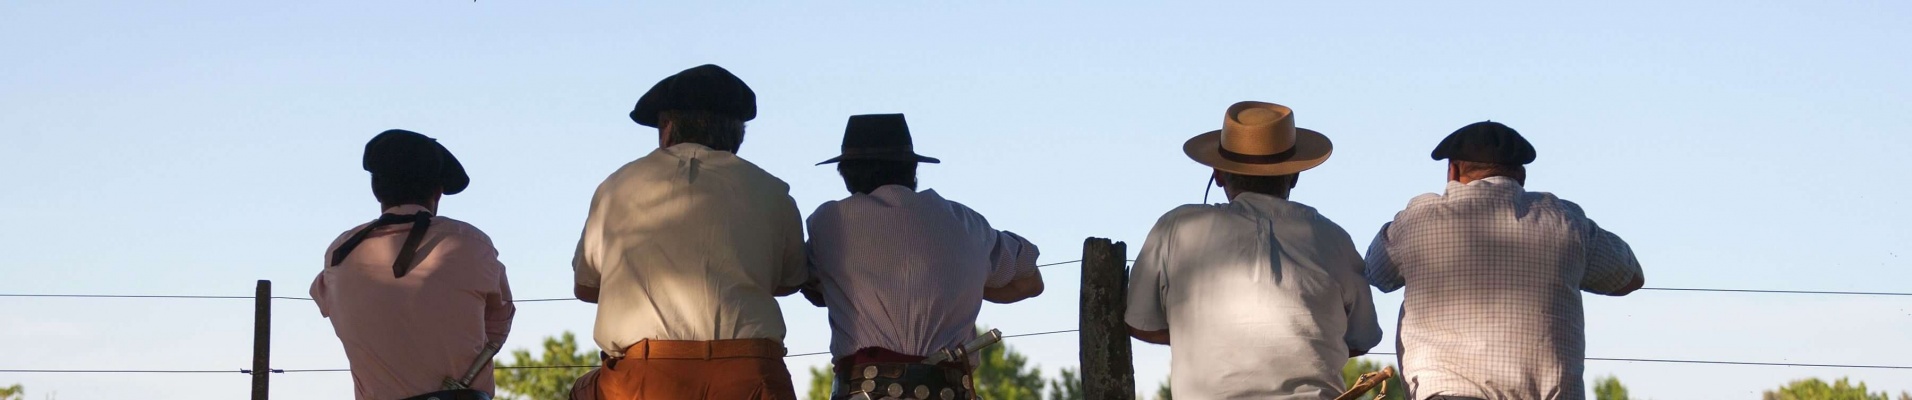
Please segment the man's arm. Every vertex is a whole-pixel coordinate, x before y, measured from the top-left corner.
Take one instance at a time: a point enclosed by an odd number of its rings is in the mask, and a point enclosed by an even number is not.
[[[1405,285],[1397,263],[1388,249],[1391,244],[1390,231],[1395,225],[1394,221],[1383,225],[1371,243],[1366,254],[1363,276],[1368,284],[1385,293],[1391,292],[1399,289]]]
[[[983,297],[987,301],[1002,304],[1012,303],[1040,295],[1045,289],[1040,270],[1036,268],[1032,268],[1013,279],[1005,286],[993,288],[985,287]]]
[[[1133,326],[1128,327],[1131,337],[1149,343],[1164,345],[1170,345],[1170,334],[1169,330],[1149,331],[1138,329]]]
[[[773,295],[780,297],[797,293],[811,280],[807,244],[804,239],[803,222],[793,199],[786,195],[784,199],[782,226],[781,230],[785,239],[783,243],[782,268],[778,277],[777,287],[773,288]]]
[[[1644,276],[1639,263],[1627,243],[1616,235],[1601,228],[1589,221],[1591,233],[1586,246],[1587,264],[1583,275],[1581,287],[1584,291],[1611,296],[1625,296],[1645,286]]]
[[[492,255],[492,263],[496,265],[497,277],[497,286],[494,292],[486,294],[487,307],[485,312],[486,324],[485,328],[488,342],[502,346],[506,340],[513,324],[516,310],[504,265],[496,260],[495,251]]]
[[[1012,303],[1040,295],[1045,289],[1039,268],[1035,264],[1040,252],[1034,244],[1016,234],[1006,231],[993,231],[994,243],[991,250],[992,268],[984,286],[983,298],[988,301],[1001,304]]]

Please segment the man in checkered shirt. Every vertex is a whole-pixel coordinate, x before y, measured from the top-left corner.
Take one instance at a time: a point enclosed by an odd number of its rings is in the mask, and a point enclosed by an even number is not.
[[[1621,297],[1642,287],[1644,280],[1639,263],[1624,240],[1589,220],[1578,205],[1544,192],[1526,192],[1524,166],[1536,159],[1533,147],[1512,128],[1489,121],[1469,125],[1449,135],[1431,154],[1435,160],[1449,159],[1446,195],[1426,194],[1417,197],[1378,233],[1366,254],[1366,280],[1384,293],[1407,287],[1397,341],[1400,361],[1410,396],[1415,399],[1585,399],[1583,373],[1585,325],[1580,291]]]

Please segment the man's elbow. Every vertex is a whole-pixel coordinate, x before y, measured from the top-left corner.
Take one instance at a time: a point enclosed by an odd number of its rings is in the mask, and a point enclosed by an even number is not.
[[[599,293],[599,288],[580,285],[574,286],[574,294],[576,298],[584,302],[594,304],[598,303]]]
[[[1168,330],[1154,331],[1148,331],[1129,326],[1128,329],[1131,337],[1144,342],[1162,345],[1170,345],[1170,335]]]
[[[1626,296],[1644,287],[1645,281],[1643,275],[1637,275],[1627,285],[1608,295],[1613,296]]]

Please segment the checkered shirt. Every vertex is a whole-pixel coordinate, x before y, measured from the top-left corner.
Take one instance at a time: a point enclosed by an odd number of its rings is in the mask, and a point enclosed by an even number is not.
[[[1579,206],[1544,192],[1527,192],[1511,178],[1495,177],[1464,184],[1449,182],[1445,195],[1419,195],[1376,236],[1365,257],[1368,283],[1386,293],[1406,287],[1397,343],[1401,364],[1411,397],[1455,396],[1522,400],[1586,398],[1582,375],[1585,346],[1584,320],[1580,290],[1602,294],[1616,293],[1641,274],[1641,268],[1627,244],[1586,217]]]

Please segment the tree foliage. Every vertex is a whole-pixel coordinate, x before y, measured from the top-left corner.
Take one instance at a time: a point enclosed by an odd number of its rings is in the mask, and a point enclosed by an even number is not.
[[[1344,383],[1344,388],[1353,386],[1362,374],[1378,371],[1387,366],[1391,365],[1360,358],[1350,360],[1345,364],[1341,373]],[[1397,375],[1387,381],[1387,387],[1388,395],[1383,399],[1373,399],[1373,391],[1360,399],[1385,400],[1405,400],[1407,388],[1399,374],[1399,367],[1396,368]]]
[[[1082,381],[1076,369],[1072,368],[1065,368],[1059,371],[1059,376],[1054,380],[1050,382],[1048,400],[1085,400],[1082,385]]]
[[[1863,382],[1853,384],[1846,378],[1841,378],[1831,383],[1826,382],[1817,378],[1794,381],[1777,389],[1763,392],[1762,400],[1892,400],[1887,392],[1870,393]],[[1909,397],[1902,394],[1901,398]]]
[[[1160,383],[1156,392],[1155,400],[1172,400],[1172,391],[1168,382],[1165,381]]]
[[[833,386],[834,378],[832,369],[828,367],[808,367],[811,377],[809,390],[804,398],[807,400],[829,400]]]
[[[20,400],[24,399],[24,390],[23,385],[15,384],[7,387],[0,387],[0,400]]]
[[[1630,400],[1627,388],[1614,376],[1608,375],[1595,380],[1593,389],[1596,400]]]
[[[494,372],[494,377],[501,392],[499,399],[524,400],[568,400],[571,388],[577,378],[590,370],[586,368],[536,368],[512,369],[496,368]],[[512,362],[495,362],[497,366],[527,367],[585,366],[599,364],[596,349],[579,350],[575,335],[568,331],[558,338],[546,337],[543,343],[543,354],[541,358],[534,358],[528,350],[520,349],[511,352]]]

